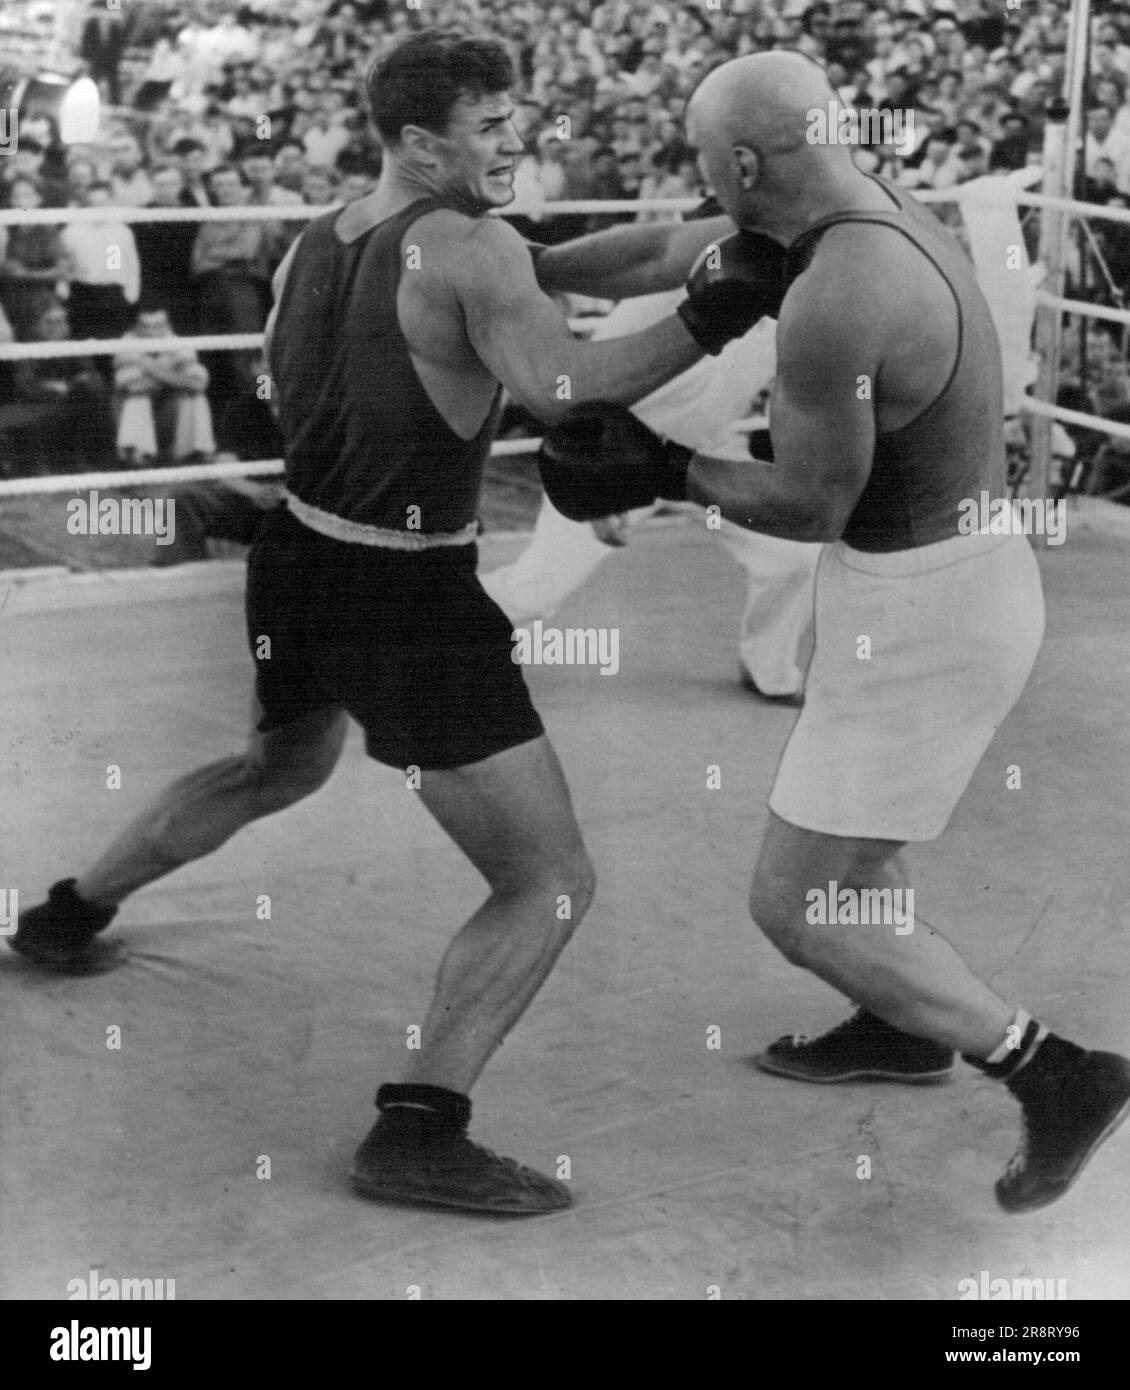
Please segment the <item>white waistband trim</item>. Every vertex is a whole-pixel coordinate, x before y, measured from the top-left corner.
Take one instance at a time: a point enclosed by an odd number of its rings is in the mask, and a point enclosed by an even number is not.
[[[310,505],[287,491],[284,495],[289,511],[302,523],[318,533],[343,542],[408,551],[419,551],[440,547],[465,545],[475,542],[478,532],[478,523],[473,521],[456,533],[426,533],[388,529],[368,525],[343,518]]]

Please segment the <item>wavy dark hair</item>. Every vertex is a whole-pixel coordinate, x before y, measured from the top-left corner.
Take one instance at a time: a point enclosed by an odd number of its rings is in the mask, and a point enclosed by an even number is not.
[[[446,130],[453,107],[461,96],[479,97],[507,91],[515,82],[514,68],[505,46],[493,39],[433,29],[418,32],[375,61],[366,77],[365,89],[372,122],[384,143],[391,145],[399,143],[404,125],[414,125],[441,135]]]

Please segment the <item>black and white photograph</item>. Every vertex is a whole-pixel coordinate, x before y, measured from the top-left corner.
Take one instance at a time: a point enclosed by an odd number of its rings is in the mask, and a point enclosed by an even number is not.
[[[917,1308],[929,1316],[902,1365],[1088,1363],[1086,1308],[1130,1298],[1130,793],[1130,0],[0,0],[0,1299],[35,1312],[17,1331],[31,1374],[76,1361],[165,1374],[202,1347],[189,1304],[239,1305],[285,1336],[284,1305],[372,1302],[786,1302]]]

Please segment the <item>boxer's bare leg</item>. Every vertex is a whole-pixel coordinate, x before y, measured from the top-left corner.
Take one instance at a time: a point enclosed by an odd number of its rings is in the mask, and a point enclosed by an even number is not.
[[[325,783],[338,760],[348,725],[346,714],[334,707],[323,707],[265,735],[255,731],[263,710],[253,699],[251,734],[246,752],[210,763],[173,782],[132,822],[89,871],[79,877],[74,889],[83,900],[99,905],[114,906],[136,890],[191,861],[211,853],[247,823],[290,806]]]
[[[421,1047],[404,1079],[467,1093],[500,1042],[531,1002],[591,902],[595,880],[556,754],[543,736],[459,770],[422,772],[420,794],[428,809],[485,878],[491,894],[453,940],[440,966],[434,1000],[422,1026]]]
[[[771,814],[753,881],[749,908],[756,923],[791,962],[808,969],[893,1026],[974,1056],[988,1057],[1001,1043],[1017,1011],[974,975],[953,946],[915,913],[912,932],[897,935],[894,925],[812,925],[808,920],[809,905],[806,896],[812,888],[827,893],[830,881],[849,889],[906,888],[899,842],[831,836],[796,827]]]

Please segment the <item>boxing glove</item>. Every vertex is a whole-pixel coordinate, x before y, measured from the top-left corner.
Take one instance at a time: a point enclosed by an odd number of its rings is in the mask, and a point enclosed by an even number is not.
[[[545,434],[539,454],[539,468],[547,497],[559,512],[574,521],[587,521],[651,504],[658,498],[685,501],[688,466],[694,451],[655,434],[625,407],[614,403],[596,401],[577,404]]]
[[[786,269],[786,248],[772,238],[742,229],[707,248],[699,256],[686,283],[687,298],[675,309],[696,341],[710,355],[718,355],[729,341],[743,337],[763,316],[777,317],[787,288]]]

